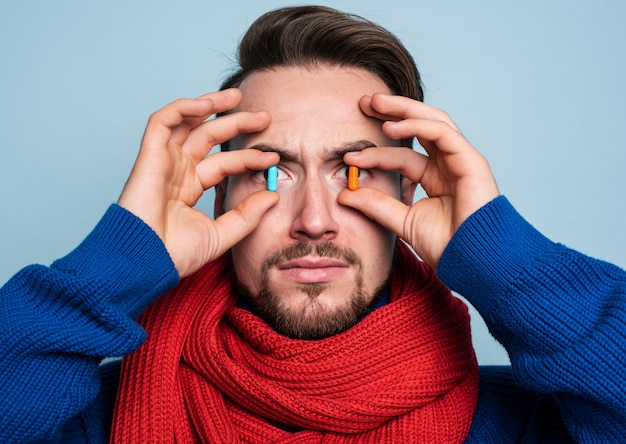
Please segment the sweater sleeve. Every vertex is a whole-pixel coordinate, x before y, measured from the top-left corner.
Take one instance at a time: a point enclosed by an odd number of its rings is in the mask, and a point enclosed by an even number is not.
[[[71,253],[48,267],[33,265],[21,270],[0,289],[0,415],[0,442],[9,443],[53,438],[65,422],[74,417],[94,399],[99,390],[98,365],[103,357],[120,356],[130,353],[144,341],[145,331],[133,321],[150,303],[178,283],[178,275],[162,243],[156,234],[138,218],[114,204],[86,239]]]
[[[584,255],[547,239],[523,219],[504,197],[499,197],[470,217],[460,228],[444,252],[437,273],[446,284],[469,300],[482,315],[492,334],[508,350],[516,383],[525,389],[553,396],[560,409],[566,425],[576,442],[620,442],[626,434],[626,335],[626,273],[616,266]]]

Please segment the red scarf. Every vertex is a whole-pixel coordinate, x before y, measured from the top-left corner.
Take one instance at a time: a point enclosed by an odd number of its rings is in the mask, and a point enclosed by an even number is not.
[[[148,333],[148,340],[138,351],[124,359],[111,442],[136,443],[345,443],[461,443],[469,431],[478,393],[478,369],[470,338],[470,325],[466,306],[451,294],[430,269],[400,243],[390,286],[390,303],[368,315],[348,331],[326,339],[310,341],[289,339],[273,331],[263,320],[236,305],[236,296],[232,294],[228,259],[222,258],[209,264],[152,305],[139,320]]]

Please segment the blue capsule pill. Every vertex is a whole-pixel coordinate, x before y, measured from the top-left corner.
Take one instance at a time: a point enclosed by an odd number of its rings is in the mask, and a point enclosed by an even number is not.
[[[277,181],[278,173],[277,166],[271,166],[267,171],[267,190],[276,192],[277,188]]]

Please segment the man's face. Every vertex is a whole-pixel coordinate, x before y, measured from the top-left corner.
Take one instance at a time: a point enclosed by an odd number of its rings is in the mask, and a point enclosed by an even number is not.
[[[381,122],[365,116],[357,104],[361,97],[379,92],[389,93],[388,87],[374,75],[362,70],[322,67],[312,69],[293,67],[252,74],[240,86],[244,98],[238,111],[269,110],[272,120],[268,128],[262,132],[239,137],[231,142],[232,149],[259,149],[279,152],[278,183],[279,203],[267,212],[256,230],[232,249],[232,260],[237,277],[248,300],[277,331],[292,337],[319,338],[338,333],[352,326],[385,285],[390,273],[395,241],[394,235],[361,213],[337,203],[337,194],[347,187],[347,169],[342,154],[372,146],[398,145],[381,132]],[[262,171],[230,178],[224,195],[224,210],[230,209],[251,193],[266,187],[266,179]],[[379,170],[361,170],[360,186],[372,187],[397,197],[401,194],[398,174]]]

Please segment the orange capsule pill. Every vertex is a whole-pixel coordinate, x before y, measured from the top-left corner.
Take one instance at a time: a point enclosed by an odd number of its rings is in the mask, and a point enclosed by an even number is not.
[[[358,167],[354,166],[349,166],[348,171],[348,189],[350,190],[354,190],[358,189],[359,170]]]

